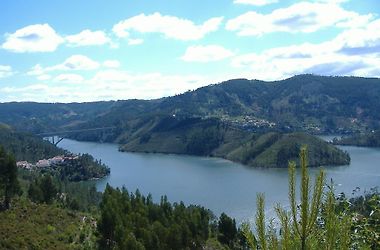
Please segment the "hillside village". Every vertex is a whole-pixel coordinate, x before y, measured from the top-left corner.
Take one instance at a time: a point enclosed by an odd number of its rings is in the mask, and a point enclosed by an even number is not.
[[[29,170],[36,168],[46,168],[60,165],[71,161],[80,159],[78,155],[57,155],[57,156],[47,159],[43,159],[39,160],[35,163],[31,163],[27,161],[20,161],[16,162],[17,167]]]

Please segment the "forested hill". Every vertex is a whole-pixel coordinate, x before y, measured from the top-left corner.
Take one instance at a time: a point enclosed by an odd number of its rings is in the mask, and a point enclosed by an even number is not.
[[[6,103],[0,104],[0,122],[5,122],[19,129],[25,129],[35,132],[39,132],[62,128],[76,128],[99,127],[112,125],[121,128],[115,133],[120,133],[131,124],[125,124],[132,120],[139,122],[150,119],[156,115],[173,115],[189,117],[216,117],[236,125],[253,130],[259,125],[264,127],[271,123],[275,124],[274,130],[291,131],[300,130],[318,133],[337,133],[352,132],[380,126],[380,80],[376,78],[338,77],[330,77],[310,75],[299,75],[285,80],[270,82],[256,80],[236,79],[205,87],[176,96],[147,101],[143,100],[136,100],[84,103],[59,104],[19,103]],[[118,135],[113,135],[108,140],[114,140]]]
[[[304,133],[293,133],[287,134],[271,132],[262,134],[260,133],[253,133],[232,127],[216,119],[208,119],[192,118],[182,119],[169,116],[167,117],[157,118],[135,130],[135,133],[126,133],[119,139],[122,151],[158,153],[169,153],[220,157],[254,167],[287,167],[289,161],[293,161],[298,159],[298,155],[302,146],[307,144],[309,155],[309,166],[345,165],[350,163],[350,158],[348,154],[318,138]]]
[[[41,138],[30,133],[16,131],[4,124],[0,124],[0,147],[4,148],[7,153],[11,153],[15,157],[16,161],[27,161],[31,163],[34,163],[42,159],[48,159],[60,155],[72,156],[72,153],[62,149],[49,142],[44,140]],[[66,179],[72,181],[88,180],[94,178],[102,178],[110,173],[110,169],[99,161],[90,156],[92,155],[84,154],[72,159],[68,159],[60,163],[50,167],[44,168],[44,172],[49,172],[60,177],[62,179]]]
[[[0,146],[4,146],[5,150],[14,155],[17,161],[26,161],[35,162],[41,159],[45,159],[53,157],[57,155],[64,154],[64,150],[59,148],[52,144],[32,134],[25,132],[18,132],[6,125],[0,123]]]

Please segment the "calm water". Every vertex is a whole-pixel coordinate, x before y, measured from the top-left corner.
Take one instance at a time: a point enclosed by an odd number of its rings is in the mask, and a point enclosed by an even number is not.
[[[134,191],[138,189],[144,194],[151,193],[157,202],[160,196],[166,194],[171,202],[183,201],[187,204],[197,204],[205,206],[218,215],[222,212],[234,217],[240,222],[253,219],[255,211],[256,193],[262,191],[265,195],[268,215],[273,215],[273,206],[277,201],[286,206],[288,198],[288,182],[287,169],[254,169],[222,159],[175,155],[132,153],[123,153],[118,151],[118,146],[114,144],[106,144],[86,142],[81,142],[65,139],[58,146],[76,153],[88,153],[101,160],[111,168],[111,174],[107,178],[97,181],[97,188],[102,191],[107,183],[116,187],[126,186],[129,191]],[[336,184],[337,192],[345,192],[349,196],[356,187],[360,187],[361,191],[368,190],[373,187],[380,186],[380,149],[349,147],[345,146],[340,149],[348,151],[351,157],[351,165],[326,168],[328,181],[331,177]],[[312,174],[318,173],[318,169],[310,169]]]

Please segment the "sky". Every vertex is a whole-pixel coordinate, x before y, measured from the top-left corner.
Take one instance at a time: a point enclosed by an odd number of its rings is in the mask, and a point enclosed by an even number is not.
[[[204,86],[236,78],[256,79],[269,81],[285,79],[294,75],[308,73],[320,75],[374,77],[380,77],[380,0],[185,0],[80,0],[53,1],[49,0],[2,0],[0,6],[0,102],[21,101],[52,102],[83,102],[105,100],[150,99],[178,94]]]

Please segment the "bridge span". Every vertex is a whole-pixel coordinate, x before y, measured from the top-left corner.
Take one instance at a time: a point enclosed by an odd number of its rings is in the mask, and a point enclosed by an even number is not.
[[[69,130],[55,131],[49,132],[45,132],[37,134],[37,135],[42,137],[45,138],[49,138],[49,142],[50,140],[54,145],[58,145],[58,143],[62,141],[66,135],[73,133],[77,133],[93,131],[103,131],[115,129],[118,128],[115,126],[111,126],[109,127],[89,128],[83,129]],[[58,137],[56,142],[55,139],[56,137]]]

